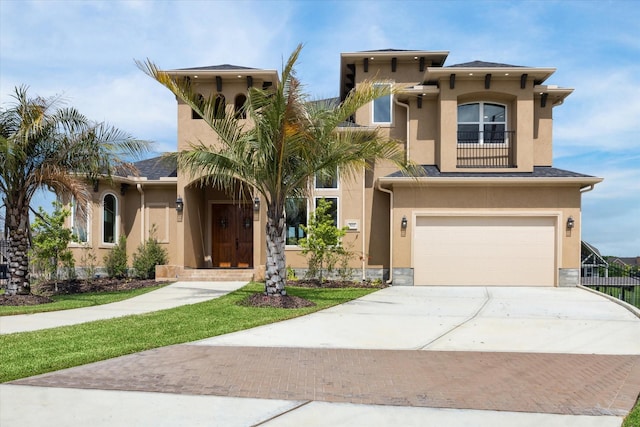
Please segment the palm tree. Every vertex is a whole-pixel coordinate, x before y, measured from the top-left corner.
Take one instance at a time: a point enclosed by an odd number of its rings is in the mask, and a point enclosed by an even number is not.
[[[9,280],[6,292],[10,295],[30,293],[28,248],[30,239],[30,203],[35,193],[41,189],[51,190],[58,195],[70,195],[76,198],[79,206],[86,204],[90,198],[85,180],[104,176],[110,177],[117,168],[131,170],[132,166],[124,161],[124,156],[135,156],[147,150],[148,142],[136,140],[120,130],[102,123],[94,123],[72,107],[61,107],[61,98],[56,96],[47,98],[39,97],[32,98],[28,96],[28,86],[15,87],[14,101],[8,108],[0,110],[0,189],[5,210],[5,219],[9,242]]]
[[[375,131],[340,126],[360,108],[375,99],[391,92],[385,85],[375,85],[371,82],[359,84],[340,105],[323,102],[310,102],[295,74],[294,66],[302,48],[300,44],[291,55],[283,68],[280,85],[272,89],[250,88],[244,112],[252,125],[247,127],[236,112],[217,110],[215,96],[205,99],[193,91],[188,81],[161,71],[152,61],[137,62],[139,68],[164,86],[198,113],[217,134],[219,143],[215,145],[200,141],[191,143],[189,149],[176,153],[179,168],[193,178],[201,178],[201,183],[216,185],[231,191],[239,181],[242,188],[251,188],[261,195],[267,206],[266,241],[266,273],[265,294],[270,295],[285,295],[286,264],[285,255],[285,203],[287,198],[307,196],[310,180],[316,173],[329,177],[338,173],[342,179],[352,178],[365,167],[371,167],[375,160],[384,159],[393,161],[403,170],[411,172],[415,170],[405,164],[403,155],[396,142],[383,138]]]

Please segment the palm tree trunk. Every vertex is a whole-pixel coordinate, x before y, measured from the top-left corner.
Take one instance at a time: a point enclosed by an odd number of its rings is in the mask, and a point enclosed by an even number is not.
[[[285,221],[284,214],[278,214],[276,209],[268,209],[267,216],[266,232],[267,244],[266,274],[265,293],[270,296],[281,295],[286,295],[285,285],[286,277],[285,238]]]
[[[28,204],[25,206],[7,206],[7,221],[9,233],[9,241],[8,254],[9,264],[8,269],[9,275],[9,279],[6,292],[9,296],[18,294],[25,295],[30,293],[29,270],[29,260],[28,256],[29,244],[29,213]]]

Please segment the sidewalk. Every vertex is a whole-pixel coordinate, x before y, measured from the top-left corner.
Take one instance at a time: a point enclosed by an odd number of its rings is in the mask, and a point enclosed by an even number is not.
[[[255,426],[379,426],[487,426],[618,427],[640,392],[640,320],[624,308],[600,296],[575,288],[417,288],[391,287],[339,306],[296,319],[182,345],[170,346],[0,385],[0,424],[4,426],[75,425],[91,423],[93,427],[117,425],[156,426],[184,425]]]
[[[244,286],[247,282],[177,282],[157,290],[119,302],[97,306],[51,312],[0,317],[0,334],[6,334],[53,328],[98,320],[113,318],[162,310],[184,305],[192,304],[216,298]]]

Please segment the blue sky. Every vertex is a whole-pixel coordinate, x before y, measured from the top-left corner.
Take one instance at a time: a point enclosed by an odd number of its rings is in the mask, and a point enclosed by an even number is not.
[[[33,95],[62,94],[66,101],[94,120],[106,121],[141,139],[155,140],[157,152],[176,150],[176,110],[174,96],[137,69],[133,60],[149,58],[165,69],[212,65],[224,63],[279,70],[283,61],[300,41],[305,44],[297,73],[315,99],[338,95],[340,52],[388,48],[449,51],[448,65],[476,60],[558,69],[547,83],[576,89],[563,105],[554,110],[554,163],[556,167],[605,178],[592,192],[583,194],[583,237],[607,255],[640,256],[640,24],[640,2],[618,0],[606,1],[310,1],[41,1],[0,0],[0,104],[7,105],[15,85],[28,84]]]

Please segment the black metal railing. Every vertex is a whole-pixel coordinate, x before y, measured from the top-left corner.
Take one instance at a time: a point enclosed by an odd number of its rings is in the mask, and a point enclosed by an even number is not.
[[[515,156],[515,131],[458,131],[457,154],[457,167],[462,168],[511,168],[516,167]]]
[[[614,297],[640,308],[640,271],[623,268],[618,268],[612,264],[607,267],[602,267],[589,276],[581,276],[581,283],[582,285]]]

